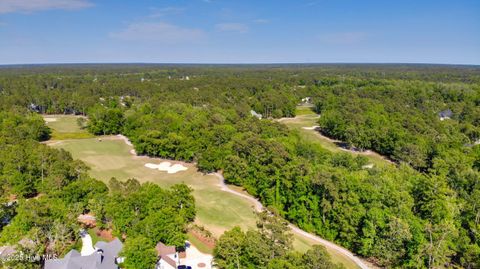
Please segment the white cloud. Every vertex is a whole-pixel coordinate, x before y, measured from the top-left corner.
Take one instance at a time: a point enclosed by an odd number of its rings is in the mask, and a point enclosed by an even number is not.
[[[337,33],[327,34],[320,36],[320,41],[326,43],[342,45],[349,45],[358,43],[363,41],[368,37],[367,33],[361,32],[343,32],[341,33]]]
[[[215,25],[215,29],[219,31],[228,32],[234,32],[245,33],[249,31],[249,27],[245,24],[239,23],[221,23]]]
[[[54,9],[58,9],[73,10],[87,8],[93,6],[93,4],[87,0],[0,0],[0,14],[5,13],[11,13],[16,12],[29,13],[37,11],[41,11]]]
[[[110,33],[110,37],[125,40],[134,41],[138,40],[145,41],[151,41],[168,44],[174,44],[200,41],[206,36],[203,30],[191,28],[186,28],[163,22],[142,22],[138,23],[133,23],[129,25],[123,30],[119,32]]]

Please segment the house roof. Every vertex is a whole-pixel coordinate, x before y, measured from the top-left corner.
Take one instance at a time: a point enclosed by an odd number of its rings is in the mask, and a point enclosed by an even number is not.
[[[163,260],[170,265],[175,268],[176,266],[176,261],[175,261],[170,257],[167,255],[172,255],[177,253],[176,250],[177,249],[173,246],[167,246],[161,242],[160,242],[156,245],[156,249],[157,253],[161,260]]]
[[[177,265],[175,261],[171,258],[165,255],[160,257],[162,258],[161,259],[163,260],[171,266],[175,268]]]
[[[82,256],[78,251],[72,250],[68,253],[67,253],[63,259],[51,259],[45,261],[45,269],[117,269],[116,259],[123,246],[120,240],[117,238],[112,241],[107,243],[108,242],[99,241],[95,246],[98,250],[102,250],[104,252],[97,251],[90,255],[86,256]]]
[[[175,246],[167,246],[161,242],[159,242],[156,246],[157,253],[159,256],[166,255],[174,254],[176,253],[176,249]]]

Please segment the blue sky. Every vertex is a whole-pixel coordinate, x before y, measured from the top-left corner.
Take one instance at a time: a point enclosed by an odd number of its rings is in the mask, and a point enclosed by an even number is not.
[[[278,1],[262,0],[253,1],[205,0],[137,0],[133,1],[107,0],[0,0],[0,64],[37,63],[133,62],[176,63],[271,63],[304,62],[308,63],[347,62],[480,64],[480,0],[381,0],[316,0]]]

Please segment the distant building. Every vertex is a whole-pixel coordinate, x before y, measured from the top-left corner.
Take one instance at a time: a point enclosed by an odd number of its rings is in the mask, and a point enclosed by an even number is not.
[[[453,116],[453,112],[449,109],[442,111],[438,113],[438,115],[441,121],[446,120],[444,119],[449,119]]]
[[[63,259],[51,259],[45,261],[45,269],[117,269],[119,268],[118,263],[119,260],[123,260],[123,258],[117,256],[121,250],[123,245],[119,239],[116,238],[112,241],[107,243],[107,242],[100,241],[95,244],[95,252],[92,254],[87,256],[83,256],[76,250],[72,250],[66,254]]]
[[[304,97],[306,98],[302,98],[302,103],[306,104],[310,104],[312,100],[312,98],[310,97]]]
[[[39,113],[41,112],[41,108],[40,106],[33,103],[32,102],[29,106],[29,109],[32,111]]]
[[[253,116],[259,119],[262,119],[262,114],[260,114],[253,110],[250,111],[250,112],[252,116]]]

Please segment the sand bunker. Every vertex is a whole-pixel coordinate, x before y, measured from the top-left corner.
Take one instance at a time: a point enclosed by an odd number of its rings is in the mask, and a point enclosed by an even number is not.
[[[321,126],[313,126],[311,127],[302,127],[303,129],[308,130],[314,130],[320,127]]]
[[[162,162],[159,164],[147,163],[146,162],[145,167],[152,169],[157,169],[160,171],[164,171],[170,174],[173,174],[178,172],[187,170],[188,168],[180,164],[173,164],[173,165],[169,162]]]
[[[131,142],[126,136],[120,134],[116,136],[118,137],[123,140],[124,140],[127,145],[129,146],[133,146],[133,144]]]
[[[44,118],[44,121],[48,123],[49,122],[53,122],[57,121],[57,118]]]

